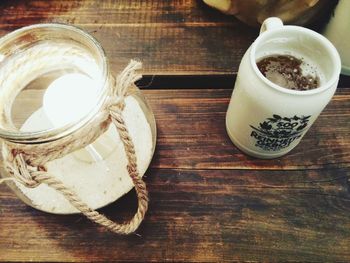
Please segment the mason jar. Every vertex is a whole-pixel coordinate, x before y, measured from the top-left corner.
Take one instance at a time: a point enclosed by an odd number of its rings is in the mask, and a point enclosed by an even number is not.
[[[112,92],[116,80],[109,67],[105,52],[97,41],[91,35],[76,27],[60,24],[38,24],[19,29],[4,36],[0,40],[0,134],[2,151],[8,144],[20,147],[31,146],[46,146],[50,149],[64,139],[77,137],[77,141],[83,139],[76,135],[84,128],[99,129],[100,135],[89,143],[56,159],[48,161],[45,165],[47,172],[73,191],[92,209],[97,209],[113,202],[132,189],[133,185],[126,168],[127,160],[125,150],[115,126],[108,121],[108,114],[104,116],[107,102],[114,99]],[[150,163],[155,149],[156,137],[156,125],[153,113],[139,89],[133,84],[125,95],[122,114],[130,136],[134,144],[139,174],[143,176]],[[68,214],[79,212],[62,194],[45,184],[36,185],[29,187],[18,182],[6,181],[8,185],[23,202],[35,208],[49,213]],[[1,177],[6,178],[13,176],[4,167],[4,158],[2,154]],[[52,154],[48,152],[36,152],[34,156],[45,158],[45,154]],[[97,122],[97,118],[101,119],[99,125],[90,125]]]

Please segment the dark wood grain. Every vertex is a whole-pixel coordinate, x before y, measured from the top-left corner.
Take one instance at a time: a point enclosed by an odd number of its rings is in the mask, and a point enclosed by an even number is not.
[[[0,260],[41,261],[195,261],[211,262],[243,260],[250,261],[350,261],[350,216],[349,129],[350,89],[344,89],[337,92],[331,103],[319,118],[301,144],[291,154],[279,159],[266,161],[250,158],[240,153],[230,142],[225,133],[224,118],[230,94],[230,90],[148,90],[144,91],[155,113],[158,124],[158,139],[155,157],[146,177],[151,199],[149,211],[143,224],[137,232],[140,236],[135,235],[120,237],[103,230],[80,216],[58,216],[39,212],[23,204],[4,186],[0,186]],[[119,220],[127,220],[136,208],[135,193],[131,192],[120,200],[102,210],[106,215]]]
[[[118,72],[133,58],[142,60],[144,64],[144,75],[148,76],[145,84],[153,83],[155,87],[160,87],[170,83],[175,83],[180,87],[189,87],[186,76],[190,76],[192,88],[207,87],[213,84],[217,87],[231,88],[230,83],[236,76],[241,58],[249,46],[258,35],[258,30],[250,27],[241,22],[234,17],[225,15],[208,7],[200,0],[155,1],[139,0],[132,1],[126,0],[117,1],[107,0],[102,1],[90,0],[54,0],[50,1],[40,0],[1,0],[0,5],[0,36],[24,26],[40,23],[49,23],[54,22],[72,24],[82,28],[97,38],[104,48],[109,59],[113,71]],[[341,86],[350,86],[350,77],[341,76]],[[174,75],[179,76],[185,76],[185,78],[173,78]],[[207,76],[204,81],[197,76]]]
[[[117,72],[133,57],[143,60],[145,77],[140,84],[156,116],[158,131],[156,152],[145,179],[150,193],[150,208],[136,235],[118,236],[99,227],[79,215],[59,216],[40,212],[23,204],[5,185],[0,185],[0,261],[126,261],[133,262],[156,261],[185,261],[218,262],[247,261],[350,262],[350,77],[341,79],[340,87],[330,103],[298,146],[286,156],[272,160],[260,160],[243,155],[230,141],[225,130],[225,115],[238,67],[243,54],[258,34],[258,30],[248,27],[231,16],[226,16],[208,7],[200,0],[151,1],[143,0],[128,1],[63,0],[2,0],[0,4],[0,36],[20,27],[37,23],[59,22],[73,24],[82,28],[97,38],[105,49],[113,70]],[[102,210],[107,216],[120,221],[127,220],[136,209],[136,193],[132,191],[118,201]],[[13,114],[21,120],[30,112],[18,111]],[[23,107],[27,107],[39,93],[34,93]]]
[[[278,170],[282,168],[286,170],[312,169],[336,167],[337,168],[350,168],[350,140],[349,136],[350,126],[350,88],[344,88],[338,90],[330,103],[322,113],[303,139],[301,143],[287,155],[275,160],[265,160],[248,157],[237,149],[230,140],[226,132],[225,117],[232,90],[224,89],[143,90],[154,111],[157,123],[158,143],[157,151],[151,167],[155,168],[216,169],[261,169]],[[24,90],[15,100],[12,115],[15,125],[20,128],[28,117],[36,108],[31,106],[42,100],[44,90],[31,90]]]
[[[139,0],[132,1],[126,0],[117,1],[109,0],[100,1],[92,0],[54,0],[50,1],[40,0],[2,0],[0,4],[0,36],[24,26],[40,23],[50,23],[55,22],[75,25],[85,30],[94,36],[103,46],[109,59],[112,71],[119,72],[133,58],[140,59],[144,64],[144,75],[149,76],[143,84],[155,87],[165,87],[168,83],[168,88],[173,88],[169,83],[175,84],[179,87],[206,88],[210,85],[223,88],[231,88],[230,82],[235,79],[242,56],[258,34],[258,29],[249,27],[234,17],[225,15],[208,7],[200,0],[155,1]],[[340,86],[350,86],[350,77],[341,76]],[[187,85],[189,78],[191,79],[191,85]],[[174,79],[175,75],[180,77]],[[206,78],[197,78],[201,76]]]
[[[278,261],[341,261],[346,262],[350,260],[350,216],[349,171],[342,169],[335,169],[296,171],[200,170],[168,169],[150,169],[146,176],[151,198],[150,209],[144,222],[137,232],[140,236],[133,235],[125,237],[121,237],[102,230],[80,216],[56,216],[42,213],[25,206],[2,186],[0,197],[1,212],[0,221],[0,260],[89,261],[93,260],[106,261],[116,260],[139,261],[196,261],[211,262],[239,260]],[[130,193],[118,202],[102,210],[110,217],[126,219],[135,207],[135,193]]]
[[[213,90],[168,90],[163,92],[152,90],[145,92],[155,112],[158,128],[158,149],[152,167],[159,168],[214,169],[267,169],[271,170],[280,169],[288,170],[311,169],[333,167],[350,167],[350,140],[349,136],[350,126],[350,89],[339,89],[331,102],[313,125],[300,144],[287,155],[275,160],[261,160],[246,156],[235,148],[227,135],[225,125],[225,116],[232,90]]]
[[[73,24],[82,28],[89,32],[99,40],[106,51],[113,70],[118,71],[124,67],[131,58],[138,58],[144,62],[146,75],[197,75],[220,74],[232,74],[237,71],[239,62],[245,51],[257,35],[258,31],[243,24],[231,16],[226,16],[208,7],[200,0],[154,1],[141,0],[133,1],[126,0],[120,1],[104,1],[86,0],[46,1],[42,0],[22,1],[0,1],[0,31],[1,35],[23,26],[39,23],[56,22]]]

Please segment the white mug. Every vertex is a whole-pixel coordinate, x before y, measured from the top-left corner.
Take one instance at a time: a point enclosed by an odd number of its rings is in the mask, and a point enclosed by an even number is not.
[[[266,159],[279,157],[287,153],[297,145],[321,112],[331,99],[337,87],[341,66],[339,55],[334,46],[323,36],[311,30],[297,26],[284,26],[280,19],[273,17],[265,20],[261,27],[260,35],[245,53],[240,65],[235,85],[229,105],[226,117],[226,126],[229,137],[238,148],[249,155]],[[277,85],[266,78],[259,70],[256,61],[268,55],[290,55],[310,61],[317,68],[317,72],[322,80],[320,86],[314,89],[304,91],[288,89]]]
[[[340,55],[342,63],[342,74],[349,75],[350,77],[350,36],[349,38],[350,30],[350,0],[340,0],[334,11],[334,15],[330,19],[330,20],[324,30],[323,35],[327,37],[336,47]]]

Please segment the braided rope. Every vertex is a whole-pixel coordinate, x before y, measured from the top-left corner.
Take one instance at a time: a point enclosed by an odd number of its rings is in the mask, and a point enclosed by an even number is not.
[[[125,150],[128,162],[127,169],[129,175],[135,187],[138,200],[138,207],[137,211],[131,220],[125,223],[116,223],[91,208],[79,198],[76,193],[67,187],[59,180],[55,178],[47,171],[45,166],[46,160],[52,160],[59,156],[70,151],[77,146],[73,144],[72,140],[66,139],[65,144],[59,143],[65,146],[50,152],[50,157],[43,157],[39,155],[28,154],[28,149],[33,150],[38,154],[37,145],[30,145],[30,148],[22,146],[29,146],[10,143],[3,143],[2,152],[4,159],[4,164],[5,168],[11,176],[0,180],[0,184],[9,181],[16,181],[28,187],[36,187],[42,183],[46,184],[54,189],[64,195],[69,202],[89,219],[94,222],[105,227],[111,231],[118,234],[129,234],[135,231],[141,223],[148,208],[148,194],[145,184],[139,174],[137,164],[137,159],[134,145],[122,116],[122,112],[125,106],[124,99],[127,94],[129,88],[133,86],[135,81],[142,76],[134,72],[142,67],[140,62],[131,61],[121,74],[118,75],[112,90],[112,99],[108,103],[107,108],[110,121],[116,126]],[[89,128],[83,128],[88,135],[94,132]],[[91,143],[94,138],[95,135],[89,137]],[[80,143],[80,149],[82,146],[82,141],[78,136]],[[74,136],[76,142],[77,138],[75,133]],[[94,122],[100,122],[101,118]],[[84,139],[83,144],[88,140]]]

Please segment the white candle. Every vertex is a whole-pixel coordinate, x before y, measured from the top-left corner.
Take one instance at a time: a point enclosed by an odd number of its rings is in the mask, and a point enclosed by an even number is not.
[[[58,78],[51,83],[44,94],[43,101],[43,107],[45,114],[54,127],[54,128],[61,127],[67,124],[79,121],[81,119],[89,113],[97,103],[98,95],[98,83],[87,76],[79,73],[69,73]],[[102,146],[101,143],[96,142],[87,146],[74,154],[77,158],[87,162],[100,161],[104,159],[104,155],[108,154],[112,150]]]
[[[70,123],[78,121],[89,113],[97,103],[98,92],[97,83],[87,76],[79,73],[71,73],[62,76],[53,81],[46,90],[43,100],[43,106],[45,113],[55,128],[63,126]]]

